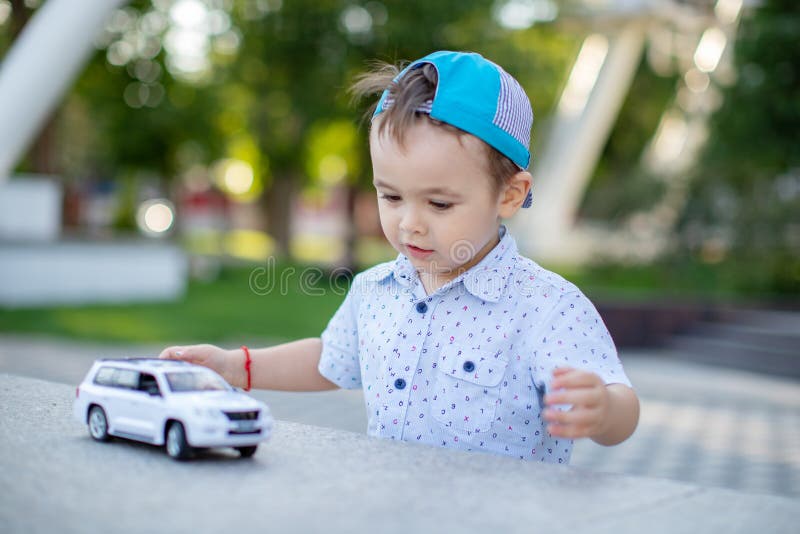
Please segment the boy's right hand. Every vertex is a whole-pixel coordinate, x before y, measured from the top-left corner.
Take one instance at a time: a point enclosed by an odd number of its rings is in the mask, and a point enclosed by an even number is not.
[[[172,346],[165,349],[159,355],[159,359],[171,359],[185,361],[189,363],[200,365],[211,369],[221,375],[230,383],[234,385],[235,378],[229,374],[229,368],[232,360],[235,359],[234,354],[237,351],[228,351],[216,346],[208,344],[198,344],[200,345],[180,346]]]

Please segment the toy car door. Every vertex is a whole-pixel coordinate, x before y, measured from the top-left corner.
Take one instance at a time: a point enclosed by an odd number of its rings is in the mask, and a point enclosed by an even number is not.
[[[164,400],[156,377],[150,373],[140,372],[135,387],[130,396],[127,411],[127,418],[133,433],[152,442],[157,441],[161,431],[164,414]]]
[[[137,388],[139,379],[139,372],[131,369],[116,368],[111,379],[113,392],[107,402],[111,428],[114,434],[141,440],[143,436],[138,432],[138,426],[135,421],[136,414],[135,403],[138,396]]]

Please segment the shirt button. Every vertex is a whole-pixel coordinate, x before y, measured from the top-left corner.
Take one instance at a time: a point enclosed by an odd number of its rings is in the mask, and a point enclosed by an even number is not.
[[[394,384],[396,388],[396,389],[400,390],[404,389],[406,385],[406,381],[402,378],[398,378],[395,382]]]
[[[468,361],[464,362],[463,367],[464,371],[470,373],[474,371],[475,367],[474,363],[471,361]]]
[[[416,304],[416,310],[420,313],[424,313],[427,311],[428,307],[426,303],[424,302],[420,302]]]

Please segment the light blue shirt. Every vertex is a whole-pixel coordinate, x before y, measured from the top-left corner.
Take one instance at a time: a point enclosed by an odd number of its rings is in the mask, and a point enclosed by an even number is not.
[[[364,388],[369,435],[464,450],[482,451],[554,463],[569,463],[573,441],[549,436],[541,412],[554,367],[567,366],[593,371],[607,383],[629,384],[610,336],[595,307],[574,285],[519,254],[514,240],[503,225],[500,230],[501,241],[481,262],[428,296],[411,262],[403,255],[356,275],[346,298],[322,334],[323,349],[319,365],[321,374],[342,388]]]

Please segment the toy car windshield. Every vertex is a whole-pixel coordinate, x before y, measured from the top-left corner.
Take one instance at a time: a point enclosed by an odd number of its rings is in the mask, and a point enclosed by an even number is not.
[[[199,371],[182,371],[178,372],[171,372],[165,373],[170,390],[175,393],[205,391],[229,391],[230,389],[227,383],[218,376],[211,373]]]

